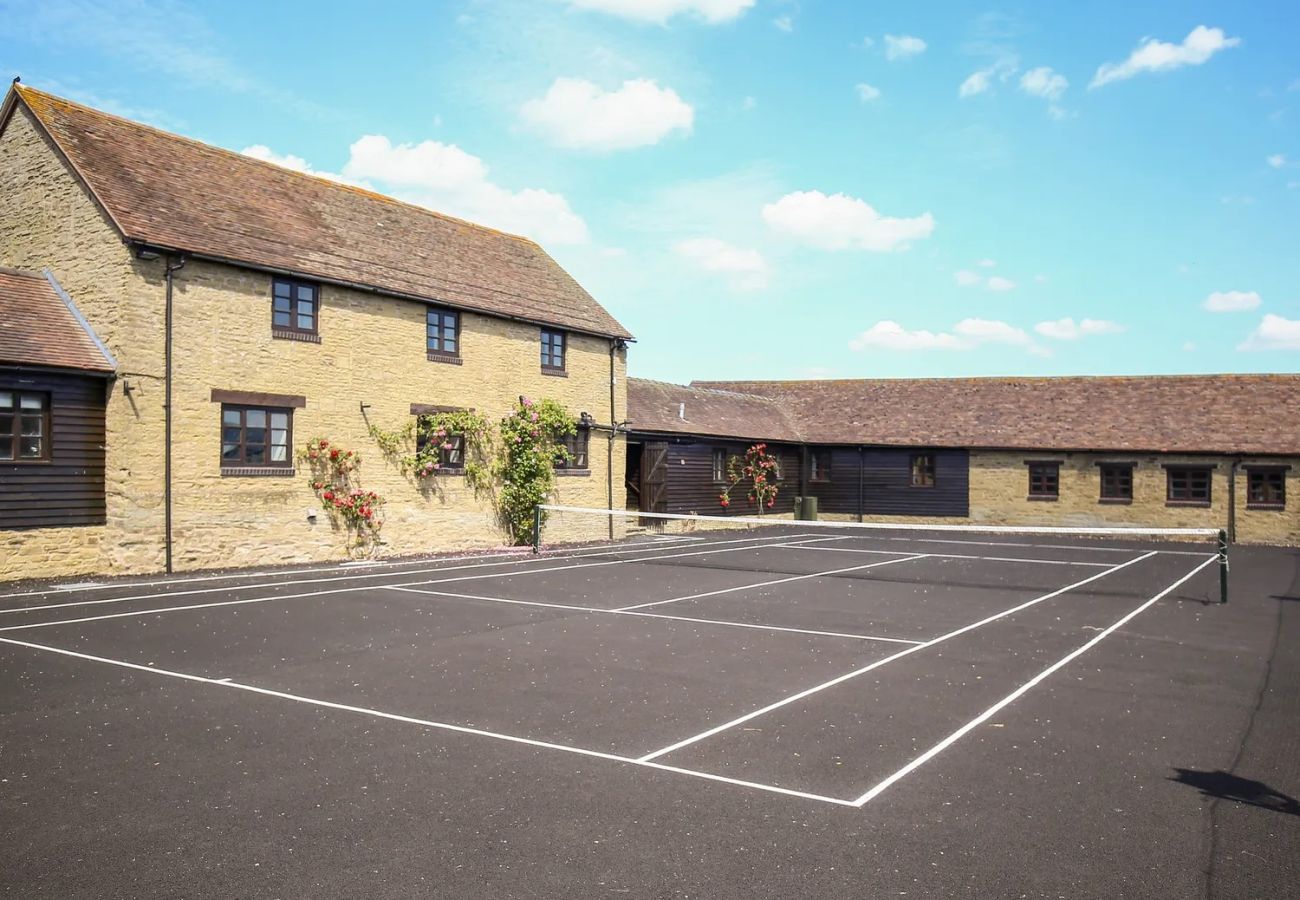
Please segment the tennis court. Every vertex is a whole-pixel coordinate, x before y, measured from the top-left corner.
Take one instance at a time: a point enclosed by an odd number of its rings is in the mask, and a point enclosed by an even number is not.
[[[389,799],[388,811],[419,831],[465,817],[513,811],[541,834],[574,829],[568,803],[603,796],[606,817],[648,815],[668,829],[675,815],[747,807],[788,822],[839,810],[836,830],[855,833],[876,806],[898,797],[886,815],[954,793],[996,807],[999,758],[988,756],[987,730],[1016,723],[1020,761],[1037,773],[1052,770],[1059,728],[1092,729],[1091,711],[1132,715],[1134,697],[1077,688],[1112,659],[1106,644],[1139,633],[1166,642],[1136,667],[1156,684],[1196,678],[1196,652],[1182,659],[1165,644],[1233,636],[1247,653],[1239,604],[1220,605],[1219,557],[1210,537],[1191,543],[1110,535],[1017,534],[824,527],[787,521],[779,525],[674,533],[650,529],[618,542],[549,548],[533,556],[455,558],[94,584],[9,594],[0,601],[0,661],[9,797],[27,811],[7,841],[11,875],[68,886],[41,867],[51,843],[85,828],[133,828],[138,814],[152,819],[149,835],[179,809],[229,839],[228,803],[266,764],[278,770],[268,806],[315,823],[304,798],[339,814],[372,789]],[[1201,686],[1229,704],[1236,679],[1215,673]],[[1148,750],[1157,737],[1129,718],[1131,753]],[[1045,777],[1034,802],[1052,807],[1069,790]],[[32,803],[66,818],[62,830],[39,826]],[[331,874],[335,887],[356,890],[358,872]],[[285,835],[258,815],[242,825]],[[214,850],[213,871],[235,864]]]

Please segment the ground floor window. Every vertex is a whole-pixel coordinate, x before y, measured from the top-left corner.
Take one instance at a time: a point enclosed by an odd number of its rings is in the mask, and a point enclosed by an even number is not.
[[[936,482],[935,459],[933,454],[926,453],[924,454],[913,454],[910,459],[910,483],[912,487],[934,487]]]
[[[812,450],[809,455],[809,481],[829,481],[831,470],[831,455],[829,450]]]
[[[1248,508],[1269,509],[1285,509],[1286,468],[1278,467],[1247,468],[1248,488]]]
[[[291,442],[292,409],[286,409],[222,404],[221,461],[222,468],[249,467],[266,467],[289,468],[292,464],[290,449]]]
[[[1028,495],[1030,499],[1053,500],[1059,498],[1059,462],[1029,462],[1028,467]]]
[[[726,448],[714,448],[712,451],[712,480],[716,483],[721,483],[727,481],[727,460],[728,456]]]
[[[442,436],[440,445],[437,447],[439,471],[453,470],[453,472],[464,468],[465,437],[461,434],[450,433]],[[423,421],[417,422],[416,435],[416,448],[417,456],[423,457],[430,442],[439,439],[431,431],[432,426]]]
[[[586,470],[590,467],[588,455],[590,436],[590,428],[578,427],[574,434],[567,436],[561,441],[561,445],[568,451],[568,457],[557,455],[555,468],[563,470]]]
[[[1100,500],[1104,502],[1124,502],[1133,500],[1133,466],[1129,464],[1104,463],[1100,465]]]
[[[50,416],[49,395],[45,393],[0,389],[0,460],[20,462],[41,462],[50,460],[49,420]]]
[[[1173,504],[1186,504],[1209,505],[1211,501],[1212,468],[1200,466],[1172,466],[1167,468],[1167,501]]]

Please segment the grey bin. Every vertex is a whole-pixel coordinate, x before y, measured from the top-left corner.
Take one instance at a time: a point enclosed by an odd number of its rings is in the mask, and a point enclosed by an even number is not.
[[[814,521],[818,519],[818,498],[814,496],[795,497],[795,514],[797,519],[807,521]]]

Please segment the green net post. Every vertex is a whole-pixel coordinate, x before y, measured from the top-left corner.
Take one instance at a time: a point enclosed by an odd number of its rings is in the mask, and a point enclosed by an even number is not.
[[[1220,603],[1225,605],[1228,601],[1228,574],[1229,570],[1228,555],[1228,536],[1226,530],[1221,529],[1218,533],[1217,540],[1217,553],[1219,569],[1220,593]]]
[[[542,514],[541,504],[539,504],[534,508],[533,523],[532,548],[534,554],[540,553]]]

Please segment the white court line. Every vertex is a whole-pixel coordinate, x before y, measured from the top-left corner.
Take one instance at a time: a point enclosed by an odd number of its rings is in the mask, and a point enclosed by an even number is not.
[[[158,598],[162,599],[260,588],[268,588],[349,581],[353,582],[370,579],[517,565],[529,562],[557,561],[573,559],[584,559],[619,554],[660,552],[667,548],[660,546],[632,547],[585,554],[571,554],[543,557],[529,556],[516,560],[491,561],[459,566],[436,565],[421,569],[367,573],[354,573],[328,578],[287,580],[264,585],[231,585],[182,591],[163,591],[119,597],[26,606],[0,609],[0,615],[83,606],[91,606]],[[820,537],[815,535],[795,535],[782,537],[748,538],[709,542],[709,547],[745,543],[760,547],[769,545],[771,541],[788,541],[793,537]],[[505,577],[532,570],[522,570],[479,577]],[[459,557],[463,559],[475,559],[479,557]]]
[[[698,599],[746,590],[789,583],[808,579],[832,576],[845,573],[927,558],[925,553],[856,566],[826,571],[792,576],[754,584],[736,586],[727,588],[627,606],[614,610],[618,612],[626,612],[683,601]],[[783,547],[796,547],[796,545],[784,543]]]
[[[224,607],[363,591],[374,588],[394,588],[502,577],[516,577],[558,571],[609,566],[643,561],[634,559],[513,571],[508,573],[489,573],[444,579],[409,581],[394,584],[351,586],[325,590],[271,595],[160,608],[153,608],[69,619],[0,627],[0,632],[5,632],[165,613]],[[684,553],[666,554],[650,558],[655,560],[691,556],[735,552],[766,547],[768,544],[749,544],[738,547],[728,547],[718,550],[701,550]],[[145,595],[141,599],[159,597],[164,599],[185,594],[210,593],[210,588],[196,591],[167,594]],[[61,608],[59,606],[29,608],[34,609]],[[340,579],[322,579],[326,581],[335,581]],[[88,601],[92,603],[109,601]]]
[[[1156,555],[1156,551],[1151,551],[1081,580],[935,638],[904,650],[828,681],[804,690],[744,715],[641,757],[641,761],[648,761],[693,744],[748,721],[864,674],[903,657],[938,644],[1045,601],[1083,586],[1136,563]]]
[[[735,627],[818,636],[903,644],[921,644],[916,640],[850,633],[842,633],[762,624],[748,623],[651,613],[621,609],[607,609],[552,603],[541,601],[531,601],[428,590],[409,587],[394,587],[393,590],[409,593],[535,607],[590,613],[641,617],[722,626]]]
[[[1139,548],[1125,547],[1094,546],[1087,544],[1066,545],[1062,544],[1046,544],[1000,541],[981,541],[929,538],[913,538],[893,536],[885,536],[878,539],[915,543],[931,543],[980,546],[1071,550],[1122,553],[1138,552]],[[1203,555],[1203,551],[1174,550],[1162,549],[1158,551],[1161,555]]]
[[[217,679],[82,653],[51,646],[0,637],[0,642],[27,648],[222,688],[233,689],[314,706],[431,728],[472,735],[544,749],[561,751],[640,767],[656,769],[763,791],[844,806],[853,806],[852,802],[847,800],[656,763],[643,761],[629,757],[432,720],[424,719],[273,690],[231,680],[227,678]]]
[[[1172,584],[1131,611],[1076,649],[1048,667],[1001,700],[892,774],[881,781],[854,801],[854,805],[860,807],[875,798],[889,787],[933,758],[962,737],[1023,695],[1052,674],[1083,654],[1214,562],[1218,557],[1212,557],[1202,562]]]
[[[1001,562],[1044,564],[1046,565],[1096,567],[1102,568],[1109,567],[1111,563],[1007,557],[983,556],[943,553],[926,553],[925,556],[941,559],[954,559]],[[822,547],[809,545],[797,545],[800,549],[817,551],[868,554],[894,554],[900,551],[835,547]],[[773,544],[777,547],[790,547],[796,545],[784,544]]]

